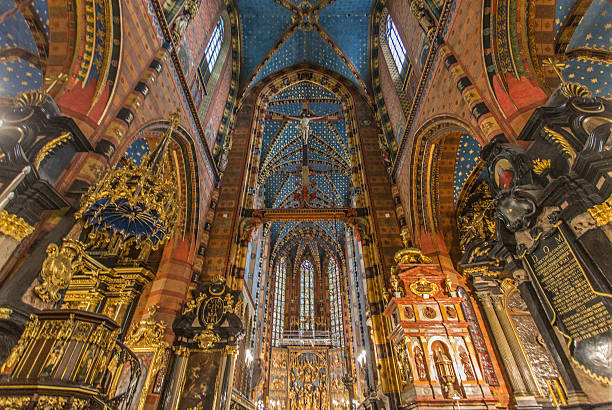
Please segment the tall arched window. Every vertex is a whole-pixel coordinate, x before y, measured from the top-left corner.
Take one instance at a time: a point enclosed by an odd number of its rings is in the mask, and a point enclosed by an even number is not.
[[[312,263],[308,260],[304,260],[301,264],[300,285],[300,337],[311,334],[314,329],[314,301],[313,272],[314,271]]]
[[[219,20],[206,47],[204,57],[201,62],[199,68],[198,73],[202,87],[205,91],[209,80],[219,56],[224,36],[224,25],[223,18],[219,18]]]
[[[272,344],[278,346],[282,337],[284,329],[285,294],[286,263],[286,258],[282,255],[276,267],[276,275],[274,291],[274,304],[272,330]]]
[[[401,76],[403,75],[406,61],[406,50],[402,42],[396,27],[389,14],[387,17],[387,26],[386,31],[387,41],[394,61],[397,69]]]
[[[330,257],[328,268],[329,284],[330,307],[331,319],[331,329],[332,339],[334,346],[343,346],[344,344],[342,306],[340,286],[339,269],[336,261],[334,257]]]

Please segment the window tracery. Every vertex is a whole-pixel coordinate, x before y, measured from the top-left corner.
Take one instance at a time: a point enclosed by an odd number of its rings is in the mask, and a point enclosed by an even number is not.
[[[282,255],[276,267],[276,277],[274,289],[274,304],[272,330],[272,343],[276,346],[280,345],[280,340],[282,337],[284,330],[285,293],[286,267],[286,257]]]
[[[387,19],[386,32],[387,41],[392,57],[397,69],[401,76],[404,76],[406,69],[406,50],[400,37],[396,27],[390,15],[387,15]]]
[[[339,269],[335,258],[331,257],[328,265],[329,285],[330,308],[331,324],[331,332],[333,344],[336,346],[344,346],[343,321],[342,304],[340,288]]]
[[[314,331],[314,298],[313,273],[314,269],[312,263],[306,259],[300,264],[300,337],[306,336]]]
[[[217,23],[205,50],[204,58],[201,61],[198,73],[202,87],[205,90],[219,56],[224,37],[224,24],[222,16]]]

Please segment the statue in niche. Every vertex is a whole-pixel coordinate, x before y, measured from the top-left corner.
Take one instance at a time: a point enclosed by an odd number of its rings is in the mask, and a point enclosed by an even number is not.
[[[425,380],[427,379],[427,375],[424,355],[422,350],[420,346],[419,347],[418,345],[414,347],[414,351],[415,363],[417,369],[417,373],[419,380]]]
[[[468,355],[466,351],[463,347],[460,347],[459,351],[459,355],[463,370],[467,380],[475,380],[474,372]]]

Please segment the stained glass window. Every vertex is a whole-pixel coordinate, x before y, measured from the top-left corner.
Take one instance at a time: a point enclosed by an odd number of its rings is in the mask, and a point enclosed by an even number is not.
[[[304,260],[301,264],[300,285],[300,337],[311,334],[314,330],[314,301],[313,272],[314,271],[312,263],[308,260]]]
[[[390,15],[388,15],[387,20],[387,27],[386,32],[388,44],[394,61],[398,71],[401,75],[403,74],[404,66],[406,59],[406,50],[402,42],[396,27],[392,20]]]
[[[214,30],[206,48],[204,58],[203,58],[199,68],[199,74],[202,87],[205,91],[208,82],[220,53],[224,35],[224,23],[222,18],[220,18]]]
[[[331,332],[333,344],[336,346],[343,346],[344,344],[342,306],[340,286],[339,268],[334,257],[331,257],[328,266],[329,286],[330,305],[331,321]]]
[[[284,327],[285,296],[286,261],[286,258],[282,255],[276,267],[276,275],[274,291],[274,304],[272,330],[272,340],[274,345],[278,346],[283,335]]]

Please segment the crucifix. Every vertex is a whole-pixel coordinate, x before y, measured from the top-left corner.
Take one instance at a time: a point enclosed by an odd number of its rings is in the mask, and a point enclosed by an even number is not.
[[[301,163],[301,183],[296,183],[297,187],[293,194],[295,199],[299,202],[302,207],[306,206],[312,202],[317,196],[316,192],[310,193],[310,188],[314,188],[315,182],[310,183],[310,174],[311,170],[309,165],[308,154],[308,141],[311,134],[310,123],[314,121],[338,121],[344,119],[344,116],[333,113],[328,115],[316,116],[313,111],[309,109],[309,100],[306,99],[302,101],[303,106],[302,110],[298,116],[289,116],[278,113],[266,116],[266,120],[283,121],[299,121],[297,126],[299,133],[299,137],[301,141],[302,160]]]

